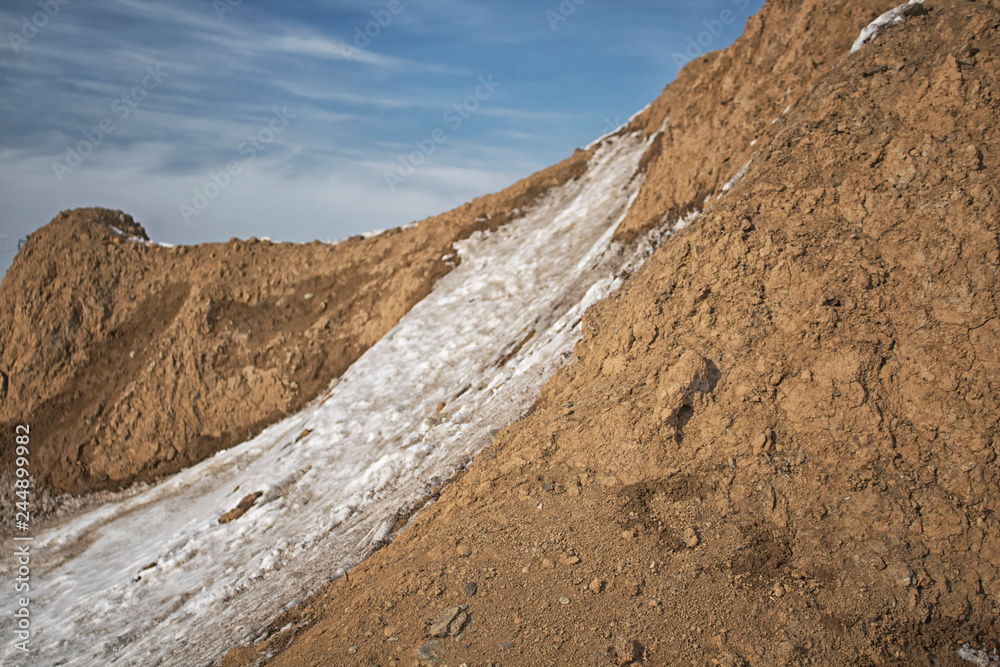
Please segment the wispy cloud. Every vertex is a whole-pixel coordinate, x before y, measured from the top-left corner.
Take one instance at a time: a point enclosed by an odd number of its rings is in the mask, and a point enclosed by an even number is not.
[[[605,131],[605,117],[628,116],[655,96],[674,72],[655,57],[665,40],[734,0],[640,0],[624,5],[585,4],[554,34],[544,18],[550,3],[522,0],[491,4],[472,0],[402,1],[403,9],[386,22],[387,0],[311,0],[302,4],[265,0],[239,3],[221,19],[210,2],[171,3],[166,0],[112,0],[93,4],[76,1],[62,5],[59,14],[17,52],[0,43],[0,199],[5,203],[0,232],[18,238],[69,206],[102,205],[129,209],[164,241],[182,242],[265,234],[277,238],[340,238],[376,227],[393,226],[448,209],[559,160]],[[479,77],[493,75],[504,85],[406,186],[387,197],[384,170],[442,124],[446,113],[475,89]],[[193,224],[184,224],[176,205],[239,154],[241,144],[263,127],[276,108],[294,109],[297,117]],[[15,0],[0,7],[0,35],[19,30],[22,18],[38,11],[35,0]],[[106,120],[98,146],[60,182],[52,165],[93,138]],[[156,88],[142,85],[151,65],[169,73]],[[5,270],[15,244],[0,245],[0,270]],[[360,50],[354,41],[364,29],[378,36]]]

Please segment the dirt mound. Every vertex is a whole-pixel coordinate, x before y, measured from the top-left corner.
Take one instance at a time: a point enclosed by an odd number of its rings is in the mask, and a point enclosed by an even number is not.
[[[187,247],[165,247],[149,243],[143,227],[122,212],[88,208],[63,213],[33,235],[16,257],[0,288],[0,461],[11,466],[14,424],[30,423],[35,446],[30,464],[43,492],[74,494],[121,487],[176,471],[242,441],[313,399],[399,320],[455,262],[452,244],[477,230],[495,228],[513,218],[549,188],[579,176],[589,155],[581,153],[498,194],[480,198],[449,213],[369,238],[354,237],[337,244],[278,244],[254,239]]]
[[[223,664],[326,665],[460,664],[927,665],[993,664],[1000,641],[1000,482],[998,478],[1000,198],[998,190],[998,2],[939,0],[847,57],[859,30],[893,3],[770,2],[731,51],[704,59],[680,76],[680,85],[719,62],[735,62],[724,78],[709,79],[691,106],[709,105],[728,78],[748,90],[792,88],[794,107],[751,148],[728,168],[663,176],[651,158],[639,225],[679,212],[753,160],[739,181],[692,226],[663,246],[620,292],[588,311],[574,361],[550,380],[527,417],[509,427],[388,546],[275,622],[273,637],[255,647],[232,649]],[[467,617],[454,633],[432,639],[429,627],[458,607]],[[718,130],[727,111],[682,119],[673,122],[697,125],[705,137]],[[670,89],[637,123],[648,122],[675,97]],[[761,108],[788,105],[772,92]],[[719,144],[706,144],[708,162]]]

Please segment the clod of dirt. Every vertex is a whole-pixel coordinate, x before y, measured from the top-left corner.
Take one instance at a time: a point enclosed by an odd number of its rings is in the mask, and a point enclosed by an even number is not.
[[[239,518],[248,511],[263,494],[262,492],[256,492],[246,496],[238,503],[237,507],[223,514],[218,520],[220,524],[226,524]]]

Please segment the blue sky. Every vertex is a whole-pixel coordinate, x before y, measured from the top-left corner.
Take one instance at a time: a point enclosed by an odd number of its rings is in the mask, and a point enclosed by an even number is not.
[[[677,75],[679,59],[731,44],[762,0],[503,0],[316,0],[294,3],[271,0],[193,0],[174,2],[146,0],[0,0],[0,270],[6,271],[20,239],[68,207],[99,206],[124,209],[142,222],[154,241],[188,243],[266,236],[285,241],[338,240],[357,233],[397,226],[448,210],[474,197],[500,189],[563,158],[619,124],[648,103]]]

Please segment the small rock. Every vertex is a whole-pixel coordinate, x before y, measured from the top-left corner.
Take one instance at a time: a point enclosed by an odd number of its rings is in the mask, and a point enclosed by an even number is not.
[[[449,627],[453,620],[455,620],[461,610],[458,606],[445,609],[439,616],[431,626],[429,632],[432,637],[441,637],[446,636],[449,632]]]
[[[693,549],[699,545],[700,539],[694,528],[688,527],[683,533],[682,538],[686,546]]]
[[[471,581],[465,583],[463,589],[466,594],[470,596],[475,596],[478,590],[478,587],[476,583]]]
[[[620,534],[622,538],[628,540],[633,538],[635,534],[631,531],[624,531]]]
[[[316,296],[312,293],[307,293],[304,295],[304,299],[306,300],[310,300],[314,298]]]
[[[542,560],[541,567],[544,569],[551,569],[555,566],[554,565],[548,558]]]
[[[642,649],[638,642],[622,636],[615,638],[614,650],[616,657],[616,664],[620,666],[628,665],[630,663],[639,661],[642,656]]]
[[[498,644],[498,647],[503,650],[509,650],[515,648],[515,644],[511,642],[503,642]]]
[[[459,545],[456,549],[457,555],[464,558],[471,556],[472,551],[468,546],[464,545]]]
[[[909,566],[904,563],[899,562],[894,564],[887,569],[888,573],[898,585],[905,587],[913,585],[915,577],[913,570]]]
[[[451,636],[456,636],[461,631],[468,619],[468,613],[463,608],[448,626],[448,634]]]
[[[348,652],[351,654],[355,654],[359,651],[359,647],[355,645],[353,645],[348,648]]]
[[[562,558],[561,563],[565,565],[572,566],[580,563],[580,558],[574,555]]]
[[[437,653],[438,653],[440,646],[439,642],[435,640],[430,640],[421,647],[417,649],[416,655],[418,660],[437,661],[438,659]]]
[[[595,593],[599,593],[603,587],[603,583],[600,579],[594,578],[590,583],[588,587],[591,591]]]
[[[396,634],[397,630],[394,626],[388,626],[383,630],[383,634],[386,638],[391,637]]]
[[[772,595],[776,598],[780,598],[784,596],[785,592],[783,585],[780,582],[775,584],[772,591]]]
[[[560,605],[568,605],[570,604],[570,600],[569,598],[564,596],[560,596],[559,601]]]

